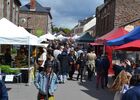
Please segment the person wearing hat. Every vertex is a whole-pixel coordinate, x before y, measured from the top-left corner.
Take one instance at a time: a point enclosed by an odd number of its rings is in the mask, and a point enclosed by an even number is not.
[[[134,78],[133,78],[135,82],[133,83],[135,83],[133,88],[132,88],[125,92],[125,94],[123,95],[121,100],[140,100],[140,67],[137,67],[134,73],[134,77],[133,75]]]
[[[44,66],[43,68],[42,65],[43,61],[44,61],[42,57],[41,57],[39,58],[38,59],[38,66],[37,70],[40,72],[43,71]]]
[[[54,98],[54,93],[57,88],[57,77],[55,73],[53,72],[52,68],[53,64],[50,62],[49,62],[44,66],[44,70],[40,72],[37,72],[36,77],[34,81],[34,83],[39,92],[38,93],[38,99],[36,100],[48,100],[48,98]]]

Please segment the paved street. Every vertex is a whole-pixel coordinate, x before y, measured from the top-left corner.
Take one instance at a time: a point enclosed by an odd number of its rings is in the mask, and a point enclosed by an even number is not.
[[[75,80],[71,80],[73,81],[68,81],[64,84],[60,84],[59,83],[58,88],[55,94],[56,100],[113,100],[113,98],[114,94],[108,90],[106,89],[103,90],[103,89],[96,90],[95,87],[95,82],[93,81],[89,82],[91,81],[85,81],[82,83],[79,82]],[[6,84],[8,89],[9,89],[9,96],[10,100],[36,100],[36,97],[37,91],[33,84],[29,86],[27,86],[23,83],[19,84]]]

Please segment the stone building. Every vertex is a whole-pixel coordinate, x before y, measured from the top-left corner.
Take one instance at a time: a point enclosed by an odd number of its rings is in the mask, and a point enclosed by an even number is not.
[[[20,0],[0,0],[0,19],[4,17],[15,24],[18,25],[19,21],[19,9],[21,5],[21,4]],[[12,46],[8,45],[0,45],[0,52],[3,53],[5,52],[6,48],[10,48]]]
[[[51,28],[52,26],[52,17],[50,12],[51,8],[49,7],[44,7],[36,1],[34,0],[30,0],[30,3],[29,3],[25,5],[20,8],[20,12],[19,17],[20,15],[19,25],[25,28],[33,34],[37,34],[35,33],[40,32],[44,34],[48,33],[47,32],[47,31],[52,32]]]
[[[0,0],[0,19],[4,17],[6,18],[17,25],[18,25],[19,15],[19,9],[21,5],[21,4],[20,0]]]
[[[101,5],[96,8],[96,19],[97,17],[96,24],[96,35],[99,36],[103,35],[109,32],[116,27],[124,26],[129,24],[136,26],[136,25],[140,25],[140,20],[139,22],[140,14],[140,0],[104,0],[104,4]]]

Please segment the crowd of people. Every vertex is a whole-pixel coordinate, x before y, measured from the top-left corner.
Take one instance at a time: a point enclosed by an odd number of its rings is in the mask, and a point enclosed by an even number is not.
[[[99,90],[99,88],[103,88],[101,89],[107,88],[111,90],[116,92],[113,100],[139,100],[134,98],[140,98],[140,91],[134,88],[139,88],[140,74],[140,72],[137,66],[134,62],[127,59],[128,60],[121,60],[119,64],[114,63],[113,66],[114,73],[113,82],[110,86],[108,83],[108,71],[111,63],[108,58],[108,54],[106,53],[98,55],[97,56],[93,47],[89,46],[86,49],[82,46],[76,45],[74,44],[54,42],[54,41],[49,43],[49,45],[46,49],[40,48],[39,49],[39,53],[37,54],[36,61],[38,65],[37,70],[35,81],[35,85],[39,91],[38,98],[44,97],[45,98],[50,98],[48,97],[54,98],[54,91],[56,90],[58,82],[59,84],[63,84],[68,80],[73,80],[75,71],[79,72],[75,78],[78,81],[80,77],[80,82],[83,82],[83,79],[86,79],[90,81],[91,81],[93,76],[96,77],[96,89]],[[86,71],[88,72],[87,77],[88,78],[84,77],[86,76]],[[133,97],[133,99],[129,99],[128,99],[130,95],[131,98]],[[133,94],[135,94],[135,97],[131,96]],[[37,99],[40,100],[44,100],[42,99]],[[46,100],[48,99],[43,99]]]
[[[108,79],[108,71],[110,64],[107,54],[102,54],[97,56],[95,53],[94,47],[88,45],[86,49],[83,45],[79,45],[66,42],[64,43],[52,41],[46,49],[41,47],[38,48],[38,52],[36,57],[37,69],[35,81],[35,85],[39,91],[39,93],[38,98],[43,97],[45,98],[54,97],[54,92],[56,89],[58,83],[61,84],[66,84],[64,83],[68,80],[72,80],[76,79],[78,81],[80,77],[80,82],[83,82],[83,79],[86,79],[89,81],[92,81],[93,77],[97,75],[96,82],[96,87],[98,90],[100,83],[102,88],[107,87]],[[75,79],[74,74],[76,72],[78,73]],[[86,76],[86,72],[88,72],[87,77],[87,79]],[[50,88],[47,87],[55,87],[50,89]],[[50,81],[50,79],[54,80],[52,81]],[[52,77],[54,78],[50,78],[51,77]],[[50,85],[46,85],[47,84],[48,84]],[[45,95],[43,94],[46,93]],[[37,99],[40,100],[42,99]]]
[[[114,63],[113,65],[113,69],[115,73],[115,79],[113,83],[109,88],[114,91],[115,91],[115,93],[114,100],[139,100],[140,98],[140,89],[139,91],[140,87],[140,68],[138,64],[136,64],[134,60],[130,59],[129,60],[127,59],[123,60],[122,60],[118,63]]]
[[[57,84],[64,84],[68,80],[77,80],[77,82],[80,78],[80,82],[84,82],[82,81],[85,80],[92,81],[93,77],[95,77],[96,88],[97,90],[106,88],[112,91],[115,91],[114,100],[139,100],[140,98],[140,68],[134,61],[126,59],[125,60],[121,60],[119,63],[113,62],[113,67],[114,73],[113,82],[112,84],[108,84],[108,72],[111,63],[108,58],[108,54],[105,52],[106,53],[96,55],[94,47],[90,46],[87,46],[86,48],[82,45],[73,44],[68,42],[63,43],[55,41],[51,41],[48,47],[46,48],[40,47],[36,48],[34,47],[32,55],[33,60],[35,67],[35,78],[34,83],[37,89],[38,89],[38,93],[37,100],[54,100],[54,93],[57,89]],[[76,71],[79,74],[75,74]],[[2,86],[1,84],[1,88],[3,88]],[[6,93],[5,96],[6,94],[8,98],[8,96]],[[88,72],[88,74],[85,73]],[[3,89],[2,91],[0,93],[2,93]]]

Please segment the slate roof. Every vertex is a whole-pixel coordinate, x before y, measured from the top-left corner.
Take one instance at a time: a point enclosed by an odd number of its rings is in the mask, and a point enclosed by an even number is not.
[[[35,11],[32,12],[46,13],[49,13],[50,17],[52,18],[51,14],[50,13],[50,12],[51,8],[49,7],[44,7],[36,1],[35,0],[36,4],[36,8]],[[30,3],[29,3],[25,5],[20,8],[20,11],[25,12],[31,12],[30,9]]]
[[[93,15],[92,17],[88,17],[88,18],[83,20],[80,22],[80,26],[82,26],[86,24],[93,19]]]

